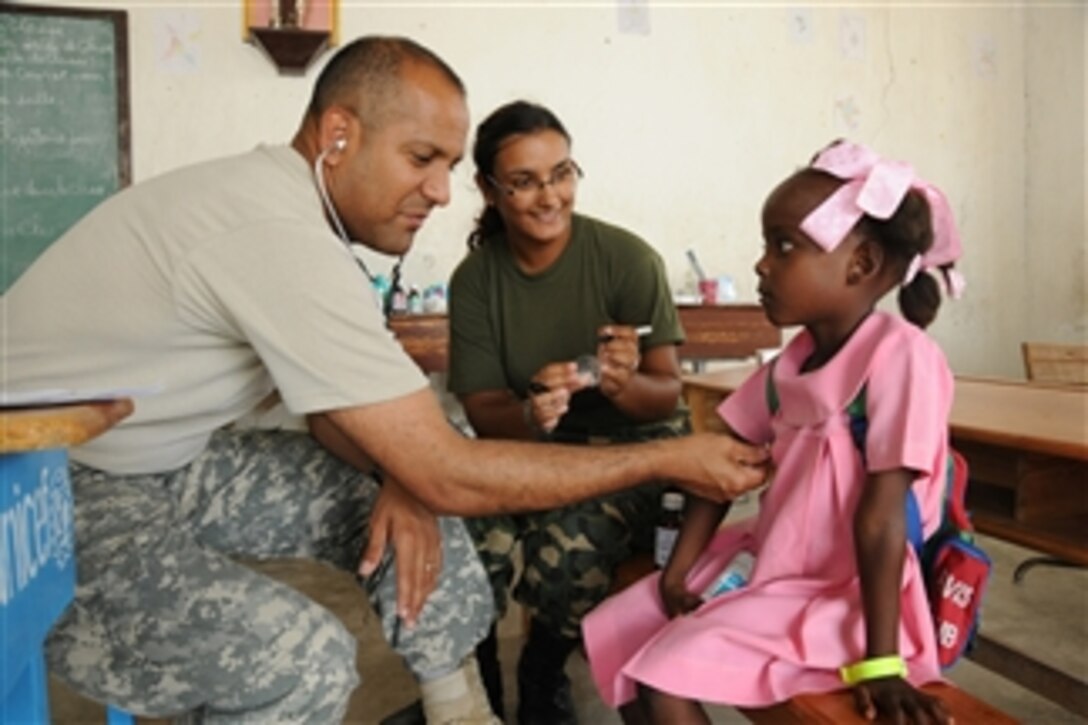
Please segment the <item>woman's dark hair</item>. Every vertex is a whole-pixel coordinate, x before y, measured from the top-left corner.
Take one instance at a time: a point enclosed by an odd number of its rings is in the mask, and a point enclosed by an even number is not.
[[[570,135],[555,114],[543,106],[522,100],[518,100],[499,107],[478,125],[472,154],[478,177],[486,179],[493,176],[495,160],[502,146],[510,137],[548,130],[556,131],[570,143]],[[480,247],[487,237],[503,229],[503,222],[496,208],[488,203],[484,208],[467,240],[470,251]]]
[[[890,219],[882,220],[865,215],[859,223],[859,229],[869,238],[879,243],[894,264],[899,274],[905,275],[915,255],[925,254],[933,244],[933,228],[929,203],[920,191],[911,188]],[[940,289],[937,280],[925,270],[920,270],[910,283],[899,288],[898,299],[899,306],[905,318],[924,329],[935,319],[941,303]]]

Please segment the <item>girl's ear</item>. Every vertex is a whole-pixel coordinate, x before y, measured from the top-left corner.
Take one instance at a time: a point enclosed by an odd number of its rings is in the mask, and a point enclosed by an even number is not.
[[[857,284],[880,275],[886,261],[883,247],[870,239],[864,237],[855,248],[851,256],[847,274],[847,284]]]

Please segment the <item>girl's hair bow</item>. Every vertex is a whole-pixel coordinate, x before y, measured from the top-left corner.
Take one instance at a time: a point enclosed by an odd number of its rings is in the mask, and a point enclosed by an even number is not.
[[[811,168],[826,172],[846,182],[827,198],[802,221],[801,229],[826,251],[831,251],[846,237],[863,215],[882,220],[890,219],[910,189],[917,189],[929,203],[934,242],[928,252],[914,256],[902,284],[909,284],[920,269],[940,269],[948,295],[956,299],[961,296],[966,283],[963,276],[952,267],[962,254],[961,243],[947,199],[936,187],[917,177],[912,167],[906,163],[884,159],[867,147],[849,141],[840,141],[822,150],[811,163]]]

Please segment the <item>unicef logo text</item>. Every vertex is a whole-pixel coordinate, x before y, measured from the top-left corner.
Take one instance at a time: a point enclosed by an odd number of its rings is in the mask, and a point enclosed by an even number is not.
[[[6,507],[0,511],[0,605],[5,605],[30,584],[49,563],[62,570],[69,564],[74,552],[73,534],[71,525],[73,504],[66,466],[48,466],[39,470],[38,479],[34,488],[26,492],[18,481],[12,483],[11,498]]]

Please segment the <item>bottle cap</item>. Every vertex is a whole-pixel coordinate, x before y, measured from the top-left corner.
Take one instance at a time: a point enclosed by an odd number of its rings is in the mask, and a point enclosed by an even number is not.
[[[669,510],[682,510],[684,503],[684,497],[682,493],[676,492],[665,492],[662,497],[662,507]]]

